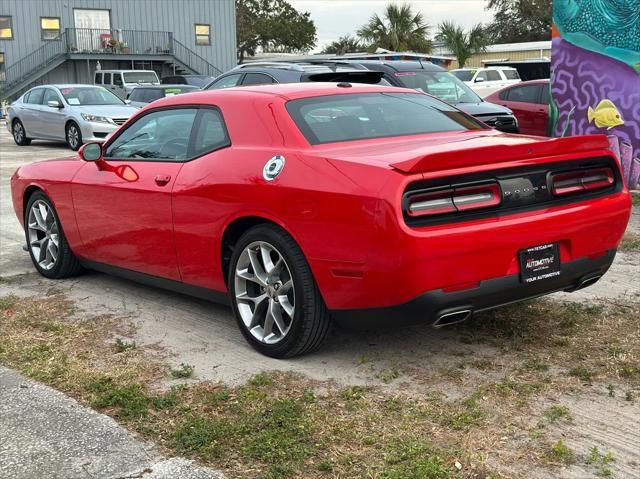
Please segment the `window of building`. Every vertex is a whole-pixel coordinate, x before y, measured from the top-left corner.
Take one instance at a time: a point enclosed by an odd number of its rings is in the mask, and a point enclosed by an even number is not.
[[[0,40],[9,40],[13,39],[12,18],[11,16],[0,16]]]
[[[195,41],[196,45],[211,45],[210,30],[210,24],[195,24],[195,34],[196,38]]]
[[[5,70],[5,57],[4,52],[0,52],[0,82],[4,82],[6,81]]]
[[[43,41],[60,40],[60,34],[61,30],[60,23],[60,18],[56,17],[40,17],[41,25],[41,38]]]

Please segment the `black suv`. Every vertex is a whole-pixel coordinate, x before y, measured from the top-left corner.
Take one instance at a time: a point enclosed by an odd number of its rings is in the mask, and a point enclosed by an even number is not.
[[[278,83],[318,82],[343,82],[381,84],[382,73],[370,70],[362,66],[338,62],[311,63],[303,62],[254,62],[240,65],[220,76],[202,89],[218,89],[242,86]]]
[[[371,60],[339,60],[344,63],[383,73],[382,79],[391,85],[420,90],[432,95],[448,103],[473,116],[488,125],[502,131],[512,133],[519,133],[518,123],[512,111],[508,108],[485,101],[459,79],[445,69],[427,61]]]

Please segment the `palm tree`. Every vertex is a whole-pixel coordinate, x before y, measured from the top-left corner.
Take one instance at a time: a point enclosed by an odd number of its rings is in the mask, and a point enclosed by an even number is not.
[[[445,21],[439,25],[438,33],[436,39],[443,42],[446,47],[454,54],[457,59],[459,64],[459,68],[463,68],[470,57],[479,53],[485,52],[489,41],[484,28],[481,24],[474,25],[469,32],[465,33],[463,28],[450,21]]]
[[[430,53],[433,45],[428,37],[429,26],[425,21],[421,12],[414,13],[408,4],[397,5],[389,2],[386,6],[382,19],[378,14],[373,14],[368,23],[360,28],[356,33],[365,41],[371,43],[372,48],[378,47],[394,51],[414,51],[424,53]]]
[[[346,53],[350,53],[359,52],[365,49],[365,46],[356,38],[350,35],[346,35],[339,38],[338,40],[326,45],[321,53],[324,54],[332,54],[343,55]]]

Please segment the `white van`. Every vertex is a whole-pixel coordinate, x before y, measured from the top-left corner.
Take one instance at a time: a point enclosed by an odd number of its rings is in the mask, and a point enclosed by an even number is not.
[[[484,68],[464,68],[451,70],[452,74],[465,83],[481,97],[484,98],[498,90],[521,81],[518,71],[512,67],[486,67]]]
[[[125,100],[134,87],[145,85],[159,85],[160,81],[155,71],[151,70],[97,70],[94,74],[94,84],[103,86],[111,91],[122,99]]]

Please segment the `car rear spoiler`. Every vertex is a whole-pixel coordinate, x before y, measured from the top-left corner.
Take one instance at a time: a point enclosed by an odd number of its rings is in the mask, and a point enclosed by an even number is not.
[[[606,136],[599,134],[561,138],[542,139],[520,136],[501,136],[499,144],[487,144],[486,137],[474,137],[457,142],[425,148],[426,153],[411,159],[390,164],[394,168],[405,173],[429,172],[461,167],[466,167],[491,163],[497,163],[522,160],[538,157],[552,156],[561,154],[587,152],[597,150],[609,149],[609,143]],[[430,148],[434,152],[427,152]]]

